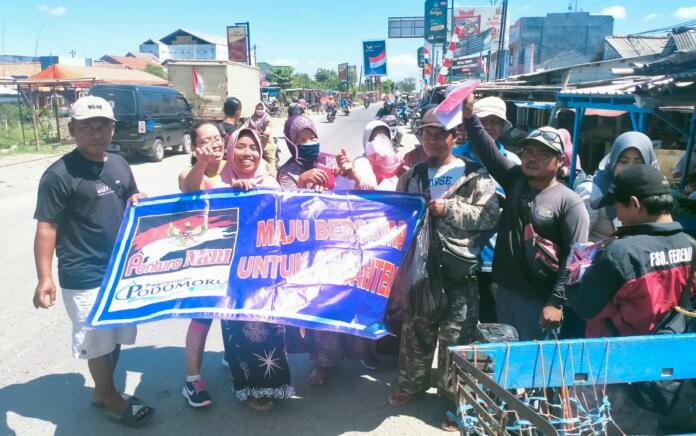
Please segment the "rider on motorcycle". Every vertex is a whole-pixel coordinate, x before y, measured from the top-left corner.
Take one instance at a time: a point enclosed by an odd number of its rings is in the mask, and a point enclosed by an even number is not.
[[[381,118],[388,115],[395,115],[395,104],[393,100],[390,99],[385,101],[383,107],[379,109],[376,115],[376,118],[380,119]]]

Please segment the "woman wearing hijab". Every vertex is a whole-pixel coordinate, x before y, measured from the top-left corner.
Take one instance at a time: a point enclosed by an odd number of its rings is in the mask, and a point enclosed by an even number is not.
[[[660,169],[650,138],[641,132],[630,131],[622,134],[616,138],[609,153],[600,164],[600,168],[594,176],[587,179],[577,187],[576,191],[585,202],[590,218],[590,229],[589,240],[593,242],[607,241],[613,234],[617,227],[621,225],[612,206],[599,207],[599,203],[616,176],[629,165],[644,164]]]
[[[283,188],[303,188],[320,190],[333,188],[333,175],[323,169],[319,168],[321,159],[327,156],[320,153],[320,145],[316,128],[312,120],[303,115],[295,115],[288,118],[284,127],[285,138],[291,155],[290,159],[278,169],[278,181]]]
[[[296,393],[291,383],[285,343],[285,328],[280,325],[251,321],[232,321],[222,320],[223,339],[225,343],[226,357],[230,367],[236,399],[247,402],[249,406],[256,410],[263,411],[270,410],[274,405],[273,400],[290,398]],[[230,186],[248,190],[259,187],[277,189],[279,185],[262,163],[261,156],[262,151],[261,140],[254,129],[242,128],[229,135],[227,149],[227,161],[220,174],[222,182]]]
[[[572,163],[573,145],[570,132],[566,129],[560,128],[558,131],[562,140],[564,148],[564,159],[563,166],[558,177],[565,183],[569,180],[570,174],[570,168]],[[573,188],[577,187],[585,180],[586,176],[582,168],[580,157],[581,156],[577,155],[576,162],[575,179]]]
[[[278,180],[282,188],[291,189],[301,188],[314,189],[320,191],[333,189],[335,184],[333,171],[321,164],[334,156],[320,153],[320,145],[317,131],[313,122],[303,114],[289,117],[285,124],[284,131],[291,157],[278,171]],[[329,370],[335,366],[355,349],[355,343],[350,335],[314,330],[289,330],[292,339],[288,339],[299,352],[309,348],[311,357],[315,364],[309,381],[311,385],[316,386],[324,385],[327,380]]]
[[[261,140],[262,150],[262,158],[269,166],[270,173],[275,175],[277,166],[276,155],[276,147],[272,139],[273,133],[273,129],[271,117],[265,109],[264,103],[259,102],[256,106],[254,113],[247,121],[246,126],[256,131]]]
[[[353,161],[352,166],[348,160],[347,153],[343,149],[337,158],[338,164],[343,174],[352,182],[341,188],[351,189],[395,191],[398,181],[398,176],[404,172],[404,164],[394,151],[390,136],[389,126],[385,123],[380,121],[372,121],[366,125],[363,135],[364,154]]]

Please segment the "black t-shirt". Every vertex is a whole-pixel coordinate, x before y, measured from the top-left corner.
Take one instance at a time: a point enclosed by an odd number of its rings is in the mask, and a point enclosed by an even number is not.
[[[130,168],[125,159],[110,153],[106,162],[100,163],[87,160],[75,149],[50,166],[40,180],[36,210],[34,216],[36,220],[57,224],[56,254],[58,259],[59,286],[71,289],[88,289],[100,286],[108,264],[119,230],[129,196],[139,191]],[[118,192],[114,192],[110,186],[114,186]]]
[[[226,122],[222,121],[224,122],[219,123],[218,128],[223,139],[227,136],[225,135],[230,135],[241,127],[241,124],[231,123]]]

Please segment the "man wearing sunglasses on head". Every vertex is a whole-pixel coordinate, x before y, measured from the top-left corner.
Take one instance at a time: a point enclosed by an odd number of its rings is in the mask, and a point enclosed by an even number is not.
[[[559,328],[563,317],[565,260],[573,243],[587,241],[589,222],[588,214],[580,197],[555,179],[563,164],[563,143],[558,131],[550,127],[543,127],[530,133],[522,142],[521,165],[515,164],[502,155],[474,112],[474,99],[472,94],[463,104],[463,119],[473,150],[490,173],[506,192],[507,200],[502,213],[493,263],[493,279],[498,284],[497,311],[499,322],[512,325],[518,330],[520,340],[544,339],[552,330]]]

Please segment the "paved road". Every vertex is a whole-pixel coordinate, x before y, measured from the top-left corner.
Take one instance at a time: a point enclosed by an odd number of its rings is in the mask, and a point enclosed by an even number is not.
[[[119,367],[118,383],[127,393],[135,394],[157,408],[157,414],[149,428],[137,431],[126,430],[106,420],[101,411],[87,405],[93,387],[84,361],[74,360],[70,354],[70,326],[59,295],[56,306],[46,311],[35,310],[31,303],[35,281],[32,246],[35,223],[32,219],[38,179],[43,171],[55,158],[16,163],[17,158],[0,158],[0,224],[0,270],[4,282],[0,289],[0,370],[0,435],[93,435],[147,434],[152,435],[191,434],[308,435],[367,434],[390,435],[418,435],[443,434],[437,427],[444,416],[445,406],[432,392],[416,403],[395,410],[386,402],[395,367],[395,359],[386,359],[382,370],[368,373],[355,361],[344,362],[326,387],[311,388],[306,381],[312,367],[306,355],[292,355],[290,359],[298,397],[281,403],[270,413],[260,414],[233,400],[227,371],[220,364],[223,347],[218,323],[214,323],[208,342],[203,370],[215,403],[209,410],[192,410],[185,404],[180,392],[184,372],[183,345],[187,321],[171,320],[141,326],[136,346],[124,349]],[[361,153],[362,128],[378,108],[375,104],[369,110],[357,109],[347,117],[339,114],[334,124],[323,123],[324,117],[316,117],[323,149],[333,153],[343,146],[353,156]],[[159,164],[136,162],[131,165],[141,190],[153,196],[176,191],[176,176],[187,161],[187,156],[168,156]],[[282,125],[277,125],[277,135],[282,135]]]

